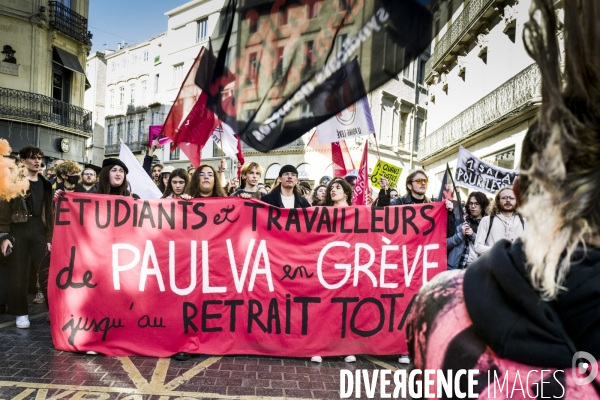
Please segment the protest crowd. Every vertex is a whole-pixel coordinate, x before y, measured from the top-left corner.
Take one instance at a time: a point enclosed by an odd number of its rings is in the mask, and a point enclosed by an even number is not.
[[[5,265],[2,271],[8,284],[2,296],[2,312],[16,316],[16,328],[28,328],[30,324],[28,318],[27,295],[35,294],[34,303],[46,303],[54,216],[52,199],[69,192],[127,196],[139,199],[127,179],[128,169],[127,164],[116,158],[106,158],[101,167],[87,164],[82,168],[75,161],[59,160],[44,171],[42,167],[42,150],[29,146],[20,150],[17,162],[26,174],[29,186],[22,195],[9,201],[3,200],[0,204],[0,231],[2,236],[1,249]],[[227,163],[222,160],[218,169],[206,164],[186,169],[152,164],[152,154],[159,144],[156,140],[145,157],[143,167],[162,194],[161,199],[222,198],[235,195],[245,199],[255,198],[277,208],[337,207],[351,206],[357,179],[356,175],[332,178],[325,175],[314,189],[306,182],[299,182],[297,169],[290,164],[281,168],[277,182],[273,188],[260,182],[263,175],[263,167],[254,162],[247,163],[241,168],[240,183],[233,179],[227,180],[225,175]],[[497,219],[491,234],[477,234],[480,223],[487,228],[490,223],[486,211],[489,201],[485,194],[475,191],[468,196],[465,218],[454,212],[455,203],[461,209],[456,201],[443,200],[448,211],[447,241],[449,257],[448,269],[463,269],[503,237],[514,241],[522,231],[521,225],[511,223],[514,219],[521,221],[511,188],[505,188],[499,192],[494,202],[493,217]],[[390,187],[387,178],[381,177],[380,184],[382,189],[372,203],[372,207],[392,207],[407,204],[421,204],[436,201],[425,196],[429,182],[426,171],[416,170],[408,175],[405,183],[406,195],[397,196],[398,190]],[[501,227],[507,223],[521,228],[509,230],[508,237],[501,232]],[[399,359],[401,363],[410,363],[409,355],[403,353]],[[476,247],[476,237],[490,236],[487,240],[481,240],[480,249]],[[188,359],[189,354],[177,354],[176,359]],[[354,362],[356,357],[348,354],[345,361]],[[315,354],[312,361],[321,362],[322,358]],[[10,153],[4,150],[6,157]]]
[[[443,204],[447,262],[444,271],[422,286],[408,315],[406,331],[409,354],[399,354],[398,362],[424,369],[488,368],[506,372],[530,367],[570,369],[572,356],[581,350],[600,357],[599,333],[600,215],[597,199],[600,192],[600,77],[596,49],[575,42],[583,35],[573,3],[565,3],[565,31],[574,33],[567,45],[566,86],[558,76],[560,60],[548,58],[560,53],[555,42],[544,40],[557,34],[554,12],[547,2],[539,2],[540,18],[547,19],[545,34],[535,18],[529,21],[527,50],[540,66],[543,84],[543,99],[538,122],[531,126],[524,140],[519,173],[512,186],[502,187],[492,193],[472,190],[462,202],[448,169],[442,188],[453,187],[449,194],[442,191],[434,198],[428,196],[431,180],[424,169],[411,170],[402,184],[392,188],[384,175],[378,182],[380,191],[360,207],[387,211],[437,203]],[[12,192],[0,187],[0,250],[3,264],[0,269],[0,312],[16,317],[17,329],[29,328],[28,295],[37,303],[53,303],[48,288],[56,205],[66,193],[119,196],[143,201],[127,179],[131,166],[117,158],[106,158],[101,166],[81,165],[69,160],[57,160],[52,167],[42,169],[42,151],[32,145],[19,150],[18,158],[11,159],[9,143],[0,139],[0,146]],[[263,166],[251,161],[241,166],[239,179],[226,179],[227,163],[223,159],[216,168],[204,162],[186,169],[152,163],[158,140],[151,145],[142,165],[153,188],[161,192],[160,202],[203,200],[225,205],[223,199],[237,197],[258,202],[267,210],[327,208],[343,214],[362,190],[361,181],[355,174],[323,178],[314,186],[300,180],[295,165],[283,165],[273,186],[263,184]],[[581,398],[596,398],[600,392],[599,382],[580,390],[569,374],[556,379],[566,394],[586,389]],[[173,355],[176,360],[188,360],[192,355],[182,352]],[[323,353],[311,355],[313,363],[323,362]],[[345,362],[356,362],[354,354],[344,354]],[[510,386],[516,377],[508,377]]]

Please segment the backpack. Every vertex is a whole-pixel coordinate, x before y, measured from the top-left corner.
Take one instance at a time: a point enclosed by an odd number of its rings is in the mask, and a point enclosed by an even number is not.
[[[484,244],[486,244],[489,237],[495,216],[496,215],[491,215],[490,218],[490,223]],[[519,214],[517,214],[519,218],[523,228],[524,230],[524,221],[521,215]]]

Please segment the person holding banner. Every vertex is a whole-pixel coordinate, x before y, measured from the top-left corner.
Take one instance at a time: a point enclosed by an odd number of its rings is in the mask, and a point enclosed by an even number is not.
[[[139,196],[133,193],[129,189],[129,185],[126,176],[129,171],[126,165],[120,160],[116,158],[106,158],[103,162],[99,178],[97,193],[100,194],[116,195],[121,196],[130,196],[135,199],[139,199]]]
[[[262,197],[262,201],[273,206],[281,208],[307,208],[311,206],[309,202],[303,197],[298,188],[298,170],[292,165],[284,165],[279,172],[278,185],[272,189],[270,193]]]
[[[344,207],[352,205],[352,200],[353,190],[350,184],[344,179],[338,177],[331,180],[327,186],[325,199],[323,205],[331,207]],[[356,357],[353,355],[349,355],[344,358],[345,362],[351,363],[356,362]],[[311,361],[317,363],[322,363],[322,356],[312,356]]]
[[[335,178],[330,181],[326,189],[325,199],[323,205],[337,207],[352,206],[352,201],[353,189],[351,185],[345,179],[339,178]]]
[[[459,269],[464,269],[475,260],[478,256],[474,249],[474,245],[477,235],[479,224],[482,218],[486,215],[485,211],[489,205],[489,201],[485,194],[481,192],[473,192],[468,196],[467,207],[467,214],[464,223],[456,227],[456,234],[447,239],[448,259],[448,270]]]
[[[193,198],[223,197],[227,197],[224,189],[221,184],[220,175],[216,172],[212,166],[205,164],[198,167],[192,176],[188,193]]]
[[[262,197],[262,193],[258,191],[258,184],[263,172],[262,167],[258,163],[254,162],[249,162],[242,167],[241,172],[241,187],[232,194],[232,196],[238,196],[246,199],[253,198],[260,200]]]
[[[519,176],[513,184],[513,190],[503,189],[497,195],[505,209],[507,202],[515,200],[527,221],[527,229],[513,241],[503,238],[464,271],[451,271],[438,275],[420,290],[407,323],[407,337],[415,369],[451,371],[478,369],[480,373],[470,391],[481,399],[513,397],[515,388],[523,393],[519,397],[550,397],[566,399],[600,399],[600,379],[598,375],[600,355],[600,304],[600,208],[597,203],[600,190],[600,27],[600,8],[597,0],[557,3],[552,0],[533,0],[530,12],[531,17],[524,27],[523,42],[539,66],[542,98],[536,121],[530,127],[523,140]],[[511,203],[512,226],[521,224]],[[477,236],[483,236],[483,220]],[[562,21],[558,21],[559,12],[564,12]]]
[[[180,198],[188,201],[191,197],[187,194],[187,190],[189,183],[189,176],[186,170],[182,168],[178,168],[173,171],[170,175],[166,190],[161,198]]]

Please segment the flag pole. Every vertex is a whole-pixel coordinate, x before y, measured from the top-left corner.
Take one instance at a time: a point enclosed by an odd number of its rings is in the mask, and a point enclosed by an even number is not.
[[[457,189],[452,175],[450,172],[449,164],[447,162],[447,169],[448,175],[449,175],[452,182],[454,192],[456,195],[457,201],[461,211],[461,214],[466,223],[466,210],[463,208],[462,203],[460,196],[460,192]]]
[[[376,135],[376,133],[373,134],[375,139],[376,147],[377,152],[378,160],[382,160],[381,159],[378,143]]]

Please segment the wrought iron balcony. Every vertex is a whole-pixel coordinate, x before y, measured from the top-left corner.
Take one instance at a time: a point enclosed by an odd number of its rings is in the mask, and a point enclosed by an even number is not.
[[[92,112],[44,95],[0,87],[0,115],[10,117],[17,118],[34,122],[44,122],[54,125],[70,128],[86,134],[92,134]]]
[[[435,46],[432,54],[426,63],[425,70],[425,80],[428,81],[433,69],[442,61],[443,61],[456,45],[474,26],[485,13],[497,0],[471,0],[464,8],[462,12],[452,24],[448,30]]]
[[[536,64],[532,64],[474,104],[459,114],[441,127],[419,141],[418,152],[418,160],[422,161],[497,123],[516,114],[538,102],[541,101],[541,78],[539,70]]]
[[[65,6],[57,1],[49,1],[49,13],[50,19],[49,23],[51,27],[65,34],[82,43],[87,43],[91,40],[88,36],[88,20],[79,14],[75,12],[70,8]]]

